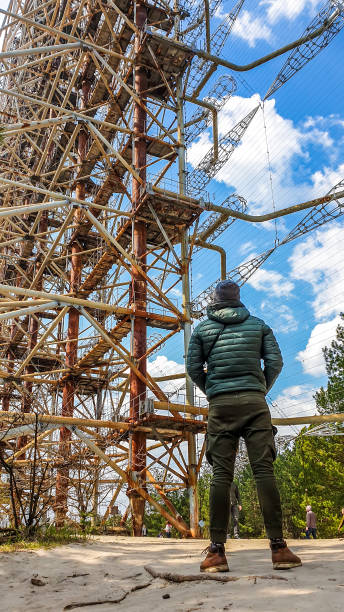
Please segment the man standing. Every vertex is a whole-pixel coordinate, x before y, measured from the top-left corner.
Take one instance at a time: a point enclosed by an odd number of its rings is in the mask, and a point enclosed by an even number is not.
[[[277,343],[271,329],[261,320],[251,315],[241,302],[239,285],[230,281],[222,281],[216,287],[211,304],[207,309],[208,318],[197,326],[191,338],[188,352],[187,367],[188,374],[198,387],[208,396],[209,407],[206,457],[213,467],[213,475],[210,491],[210,529],[211,541],[206,559],[201,563],[200,570],[208,572],[229,571],[224,547],[228,528],[230,501],[230,486],[233,480],[235,458],[239,439],[242,435],[246,443],[250,463],[255,477],[260,505],[272,553],[273,569],[287,569],[301,565],[301,560],[289,550],[283,537],[281,504],[272,466],[276,455],[270,414],[264,395],[270,390],[282,368],[282,357]],[[261,366],[261,359],[264,363],[264,371]],[[203,369],[207,362],[207,372]]]
[[[313,539],[316,539],[316,516],[314,512],[313,513],[312,508],[309,504],[306,508],[306,538],[309,539],[312,534]]]
[[[240,504],[240,495],[238,487],[236,483],[232,482],[230,488],[230,520],[233,526],[233,534],[235,539],[240,539],[239,530],[239,513],[243,507]]]

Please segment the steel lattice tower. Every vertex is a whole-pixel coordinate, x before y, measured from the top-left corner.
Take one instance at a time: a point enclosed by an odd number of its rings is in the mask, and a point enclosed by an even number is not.
[[[291,49],[295,55],[307,43],[309,62],[343,26],[343,8],[341,2],[330,2],[300,40],[244,68],[219,57],[244,3],[239,0],[212,33],[211,20],[221,2],[203,0],[186,3],[175,0],[11,0],[4,14],[0,110],[2,117],[0,243],[0,331],[1,421],[0,444],[2,472],[0,508],[13,522],[31,522],[33,492],[39,517],[54,512],[56,525],[63,525],[72,511],[97,514],[100,502],[107,501],[105,521],[122,490],[128,495],[134,534],[140,536],[146,501],[154,507],[184,535],[198,535],[197,479],[205,451],[203,436],[197,453],[197,435],[205,433],[207,409],[206,400],[195,397],[192,383],[185,374],[167,372],[155,377],[149,374],[147,359],[181,331],[186,355],[194,312],[198,313],[209,292],[193,303],[190,288],[190,266],[193,253],[201,247],[219,251],[222,259],[221,277],[250,274],[267,259],[272,249],[242,270],[226,272],[226,253],[212,241],[238,217],[251,222],[243,196],[233,194],[217,207],[203,191],[229,159],[260,109],[255,107],[222,137],[218,138],[218,113],[237,87],[231,73],[210,81],[218,65],[230,71],[250,69]],[[306,219],[284,243],[341,213],[341,184],[324,199],[293,208],[286,212],[313,207],[318,214]],[[211,124],[214,145],[192,172],[186,165],[186,147]],[[188,488],[190,504],[190,524],[182,519],[168,497],[169,491]],[[280,74],[270,93],[304,63],[287,62],[287,75]],[[180,307],[171,297],[173,288],[180,285],[183,298]],[[184,396],[165,385],[184,380]],[[9,496],[13,473],[17,484]]]

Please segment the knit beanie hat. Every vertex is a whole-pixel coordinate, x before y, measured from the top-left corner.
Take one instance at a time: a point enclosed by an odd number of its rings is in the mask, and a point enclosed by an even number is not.
[[[240,287],[234,282],[229,280],[225,280],[218,283],[212,296],[212,305],[223,305],[238,306],[242,305],[240,301]]]

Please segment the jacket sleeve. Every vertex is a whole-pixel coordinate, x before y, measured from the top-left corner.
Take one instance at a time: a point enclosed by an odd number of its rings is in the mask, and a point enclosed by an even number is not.
[[[264,362],[264,374],[266,382],[267,392],[271,389],[282,369],[283,365],[282,357],[279,346],[271,329],[266,325],[264,325],[262,344],[262,358]]]
[[[186,368],[188,374],[194,383],[205,393],[206,375],[204,371],[204,358],[203,347],[201,339],[196,328],[191,337],[188,350],[187,360],[187,364]]]

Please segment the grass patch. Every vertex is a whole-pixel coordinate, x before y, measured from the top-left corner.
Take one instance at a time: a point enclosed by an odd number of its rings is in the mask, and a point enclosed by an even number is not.
[[[67,527],[61,529],[57,529],[53,526],[48,526],[50,527],[38,529],[33,535],[29,536],[22,532],[18,532],[13,535],[5,536],[0,539],[0,553],[7,553],[20,551],[24,550],[47,549],[62,545],[78,542],[85,542],[90,538],[89,534],[73,530]]]

